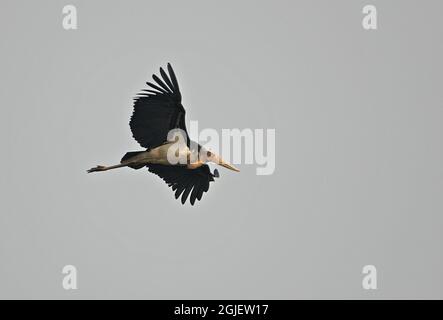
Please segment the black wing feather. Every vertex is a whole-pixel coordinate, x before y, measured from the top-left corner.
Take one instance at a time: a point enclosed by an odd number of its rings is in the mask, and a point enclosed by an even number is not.
[[[168,94],[168,91],[160,87],[155,84],[150,82],[146,82],[146,84],[162,93],[167,94]],[[155,76],[154,74],[153,77]]]
[[[166,142],[169,131],[177,128],[183,130],[186,134],[186,138],[189,146],[189,140],[186,127],[185,118],[185,110],[181,103],[181,95],[175,74],[170,64],[168,64],[169,77],[161,68],[160,72],[164,82],[157,75],[152,75],[157,84],[147,82],[148,86],[152,88],[142,90],[134,99],[134,110],[130,122],[130,126],[134,139],[143,147],[147,149],[151,149],[159,146]]]
[[[171,90],[172,91],[174,91],[174,87],[171,81],[164,70],[162,69],[164,68],[160,68],[160,73],[162,77],[162,78]]]
[[[208,191],[210,182],[214,181],[212,173],[211,173],[208,165],[203,165],[195,169],[189,169],[185,166],[171,166],[156,164],[151,164],[147,166],[149,171],[155,174],[164,180],[173,191],[175,190],[175,198],[178,199],[181,195],[181,201],[184,205],[190,194],[190,202],[193,206],[196,200],[201,200],[203,193]]]
[[[188,185],[183,194],[181,198],[181,203],[184,204],[185,204],[186,201],[188,196],[189,196],[190,191],[191,191],[193,186],[192,185],[191,183],[190,185]],[[192,205],[194,204],[192,203],[191,203]]]
[[[172,93],[172,90],[159,78],[155,74],[152,76],[155,82],[165,90],[166,90],[166,92]]]
[[[178,93],[181,99],[180,91],[177,79],[173,69],[170,63],[168,63],[167,68],[168,66],[168,71],[173,85],[174,87],[174,91]]]

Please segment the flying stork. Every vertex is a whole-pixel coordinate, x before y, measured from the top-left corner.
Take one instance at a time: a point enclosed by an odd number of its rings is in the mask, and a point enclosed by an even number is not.
[[[207,163],[212,162],[234,171],[239,171],[236,167],[225,161],[221,157],[189,139],[185,122],[185,110],[181,102],[181,95],[177,79],[171,66],[168,62],[167,68],[169,75],[160,67],[160,79],[155,73],[152,77],[155,83],[145,82],[151,88],[142,90],[134,99],[133,113],[129,123],[134,139],[146,150],[140,151],[127,152],[118,165],[106,166],[99,165],[88,170],[87,173],[105,171],[122,167],[129,167],[135,169],[147,167],[149,171],[161,177],[175,193],[175,198],[178,199],[181,195],[181,201],[183,205],[190,195],[190,205],[194,205],[196,199],[201,200],[203,193],[208,191],[210,182],[214,181],[214,177],[220,177],[216,168],[212,174]],[[178,130],[183,133],[185,143],[183,148],[178,148],[175,155],[183,156],[184,161],[172,162],[168,159],[168,151],[178,140],[168,140],[168,135],[171,130]]]

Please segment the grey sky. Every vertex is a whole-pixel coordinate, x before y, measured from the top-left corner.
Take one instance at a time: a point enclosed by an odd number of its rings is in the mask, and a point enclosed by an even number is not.
[[[2,1],[0,5],[0,97],[1,101],[0,138],[3,145],[0,213],[0,298],[210,298],[443,298],[442,203],[443,172],[442,45],[442,1],[244,1],[96,1]],[[200,203],[193,207],[178,203],[167,186],[157,177],[143,170],[124,169],[93,175],[84,172],[93,165],[117,163],[125,152],[141,149],[132,138],[128,125],[133,97],[155,71],[171,61],[179,79],[188,120],[198,120],[200,128],[276,128],[276,170],[272,176],[257,176],[255,165],[240,165],[241,174],[224,170]],[[69,3],[78,7],[79,30],[65,31],[62,27],[62,6]],[[364,31],[361,25],[363,6],[370,3],[377,6],[379,27],[377,31]],[[374,264],[378,272],[378,291],[364,291],[361,286],[363,265]],[[78,268],[78,291],[63,290],[61,269],[69,263]]]

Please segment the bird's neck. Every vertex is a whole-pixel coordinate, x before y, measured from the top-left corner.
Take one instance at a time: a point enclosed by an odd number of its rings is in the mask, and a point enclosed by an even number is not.
[[[205,163],[199,160],[197,161],[192,163],[188,163],[187,166],[188,169],[194,169],[198,168],[204,164]]]

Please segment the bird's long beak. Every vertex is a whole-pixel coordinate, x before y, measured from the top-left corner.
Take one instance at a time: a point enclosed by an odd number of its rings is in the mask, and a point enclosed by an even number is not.
[[[238,172],[240,172],[240,170],[231,164],[225,161],[219,156],[217,158],[216,164],[217,163],[222,166],[228,169]]]
[[[225,163],[220,163],[220,165],[231,170],[238,172],[240,172],[240,170],[231,164],[229,163],[223,162]]]

